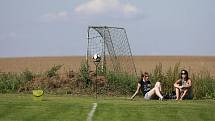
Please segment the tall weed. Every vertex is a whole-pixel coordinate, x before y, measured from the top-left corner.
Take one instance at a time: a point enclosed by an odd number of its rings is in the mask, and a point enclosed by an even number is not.
[[[130,75],[126,73],[119,73],[111,72],[111,71],[107,73],[106,77],[108,81],[108,83],[110,90],[114,90],[118,92],[120,94],[128,94],[134,91],[136,87],[137,78],[136,75]]]
[[[81,78],[84,82],[86,86],[89,86],[90,84],[89,71],[89,67],[87,63],[83,61],[82,60],[81,65],[79,72],[80,71]]]
[[[59,75],[57,73],[58,69],[59,71],[60,69],[63,65],[54,65],[53,67],[46,72],[47,73],[47,77],[51,77]]]
[[[209,72],[205,71],[197,74],[193,74],[192,77],[193,82],[192,80],[193,86],[192,86],[194,97],[195,99],[208,98],[215,98],[215,79],[211,76]]]

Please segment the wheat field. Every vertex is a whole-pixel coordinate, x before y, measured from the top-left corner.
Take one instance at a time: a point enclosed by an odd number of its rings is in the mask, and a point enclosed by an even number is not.
[[[176,63],[180,63],[180,68],[189,70],[189,72],[194,73],[200,73],[203,71],[207,71],[211,73],[211,75],[215,76],[215,56],[135,56],[133,57],[137,72],[138,73],[140,73],[140,71],[145,71],[152,72],[156,65],[160,63],[162,64],[163,70],[164,71],[165,71],[171,67],[173,67]],[[61,72],[69,71],[79,71],[81,63],[81,62],[86,60],[87,59],[83,56],[69,56],[65,57],[27,57],[7,58],[0,58],[0,72],[21,72],[26,70],[27,69],[34,72],[44,72],[46,71],[55,65],[63,65],[61,69]]]

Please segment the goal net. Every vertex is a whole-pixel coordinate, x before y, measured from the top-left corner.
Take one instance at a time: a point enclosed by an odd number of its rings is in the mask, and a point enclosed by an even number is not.
[[[112,71],[116,73],[124,73],[136,75],[136,70],[134,62],[132,56],[131,48],[130,47],[127,36],[126,31],[124,28],[113,27],[101,26],[89,26],[88,29],[88,42],[87,55],[87,59],[88,65],[90,68],[95,68],[95,66],[93,67],[93,61],[92,57],[96,54],[100,55],[101,59],[100,63],[99,64],[100,69],[104,72],[108,71]]]

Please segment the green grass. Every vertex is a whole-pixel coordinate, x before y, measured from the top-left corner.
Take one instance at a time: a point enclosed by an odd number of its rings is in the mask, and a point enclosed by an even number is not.
[[[0,121],[86,121],[88,114],[92,108],[92,103],[97,102],[98,106],[93,117],[93,121],[187,121],[215,121],[215,100],[199,100],[177,101],[172,100],[164,101],[157,101],[153,100],[149,101],[144,100],[138,97],[131,101],[126,99],[126,97],[100,97],[96,100],[95,98],[91,97],[62,96],[45,95],[42,101],[36,100],[30,95],[25,94],[21,95],[15,94],[0,94]]]
[[[96,112],[95,115],[94,121],[126,121],[142,121],[140,120],[149,121],[201,121],[211,121],[215,120],[215,101],[211,100],[207,100],[183,101],[178,102],[174,100],[163,101],[153,100],[147,101],[140,99],[139,99],[135,101],[116,101],[118,100],[106,101],[107,100],[100,101]]]
[[[0,121],[72,121],[70,120],[78,121],[82,121],[86,120],[87,115],[91,108],[92,99],[86,98],[71,97],[65,96],[45,96],[43,100],[44,101],[36,100],[30,95],[14,95],[10,94],[8,95],[1,95],[0,98]]]

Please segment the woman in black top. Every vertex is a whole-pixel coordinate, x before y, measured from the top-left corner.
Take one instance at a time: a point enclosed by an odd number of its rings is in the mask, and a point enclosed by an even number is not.
[[[192,84],[192,82],[188,75],[188,71],[184,70],[181,70],[181,72],[180,79],[177,80],[174,84],[174,85],[176,92],[176,100],[182,100],[186,98],[193,98],[191,97],[193,96],[189,95]]]
[[[149,76],[148,72],[143,73],[145,74],[141,74],[141,79],[142,80],[138,81],[138,83],[136,91],[131,98],[132,100],[139,92],[139,90],[141,90],[143,94],[145,100],[146,99],[152,99],[155,95],[159,97],[159,99],[163,100],[163,97],[161,93],[161,84],[160,82],[156,82],[155,86],[151,89],[151,82],[149,80]]]

